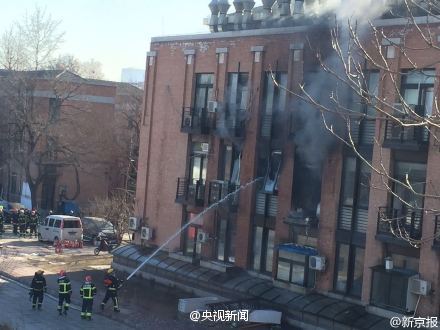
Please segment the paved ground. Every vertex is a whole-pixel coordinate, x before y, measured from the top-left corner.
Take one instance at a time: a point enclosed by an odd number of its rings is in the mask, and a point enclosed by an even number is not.
[[[82,249],[65,249],[62,254],[56,254],[53,247],[49,244],[39,242],[35,239],[20,239],[7,232],[0,240],[0,271],[26,286],[30,284],[34,272],[38,269],[44,269],[48,287],[48,293],[56,297],[57,293],[56,277],[60,269],[66,270],[71,281],[73,290],[72,301],[76,306],[81,304],[79,293],[79,289],[86,275],[92,275],[98,289],[98,294],[94,304],[97,308],[103,298],[105,291],[103,286],[104,270],[108,269],[113,257],[107,253],[103,253],[98,256],[93,256],[93,246],[87,246]],[[118,329],[171,329],[175,330],[202,329],[206,328],[190,321],[180,319],[177,312],[177,306],[179,298],[187,298],[188,294],[175,289],[140,280],[134,278],[125,283],[120,292],[121,313],[113,313],[111,301],[107,304],[106,309],[102,312],[96,308],[95,313],[97,317],[123,323]],[[31,311],[27,292],[18,290],[12,301],[18,300],[21,304],[7,306],[14,320],[23,310],[26,317],[39,317],[39,313]],[[47,321],[51,324],[59,321],[55,302],[45,306],[45,315],[52,315]],[[78,315],[69,316],[77,323],[76,329],[82,329],[85,323],[79,318],[79,312],[74,312]],[[62,329],[58,325],[52,328],[48,327],[30,328],[23,326],[28,323],[24,322],[17,325],[17,329]],[[0,326],[3,319],[3,312],[1,308],[4,304],[0,299]],[[0,286],[0,298],[2,295]],[[220,329],[220,325],[214,327]],[[108,325],[107,329],[113,329]]]
[[[46,296],[43,303],[43,307],[41,311],[35,311],[31,309],[31,304],[26,298],[28,290],[12,282],[0,278],[0,303],[1,309],[0,320],[0,324],[6,324],[13,329],[26,330],[57,329],[98,329],[102,328],[111,329],[132,329],[129,326],[99,315],[93,315],[93,321],[88,321],[80,319],[80,311],[72,309],[67,316],[58,316],[56,309],[57,302]]]

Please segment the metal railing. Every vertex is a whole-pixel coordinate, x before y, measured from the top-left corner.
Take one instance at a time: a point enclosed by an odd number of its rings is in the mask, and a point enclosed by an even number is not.
[[[186,178],[177,178],[176,202],[186,204],[197,206],[203,206],[204,204],[205,185],[204,180],[192,179],[190,180]]]
[[[429,138],[429,131],[425,127],[421,126],[405,126],[391,119],[386,120],[385,133],[385,137],[384,142],[388,143],[409,144],[413,144],[424,145],[428,144]],[[418,105],[413,108],[416,113],[423,113],[421,106]],[[403,121],[401,122],[405,122],[406,117],[399,114],[395,116],[398,117]]]
[[[417,240],[421,238],[422,234],[423,211],[416,209],[394,209],[391,207],[379,207],[377,223],[377,233],[396,237],[396,238]]]
[[[240,186],[227,181],[214,180],[209,183],[209,197],[208,201],[209,205],[216,203],[224,198],[229,194],[237,190]],[[225,202],[225,204],[232,208],[237,207],[239,202],[239,192],[230,196]]]
[[[435,218],[435,225],[434,236],[433,245],[439,247],[440,247],[440,215],[436,215]]]
[[[247,114],[247,109],[238,109],[230,113],[216,113],[216,130],[217,134],[225,137],[244,138],[245,134]]]
[[[208,134],[212,125],[212,121],[206,109],[202,108],[197,109],[189,107],[182,107],[181,131],[183,132],[199,134]]]

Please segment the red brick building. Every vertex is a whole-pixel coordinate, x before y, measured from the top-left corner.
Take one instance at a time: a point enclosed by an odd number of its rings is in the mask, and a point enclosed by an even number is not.
[[[146,62],[146,75],[136,198],[140,227],[149,227],[155,234],[148,240],[136,235],[137,244],[159,246],[185,224],[191,223],[183,233],[166,246],[167,251],[207,266],[214,261],[217,267],[239,267],[256,276],[272,279],[275,286],[305,293],[313,291],[368,306],[374,312],[388,315],[387,311],[419,314],[425,316],[440,315],[438,239],[432,239],[437,223],[435,213],[426,214],[400,203],[398,187],[392,193],[384,187],[383,177],[374,171],[349,148],[338,142],[330,142],[331,134],[321,130],[320,116],[296,115],[302,108],[290,94],[274,85],[272,77],[288,89],[298,92],[301,81],[325,87],[314,71],[317,65],[314,45],[320,45],[324,55],[330,46],[329,29],[311,20],[302,20],[302,1],[295,1],[295,11],[290,14],[290,1],[279,1],[279,9],[263,2],[265,7],[252,10],[253,1],[237,1],[235,14],[227,14],[227,1],[213,1],[210,5],[213,14],[210,19],[211,34],[204,34],[153,38]],[[434,195],[433,188],[439,185],[438,147],[427,133],[413,134],[402,128],[397,132],[382,115],[377,120],[363,119],[352,136],[363,158],[389,170],[393,177],[402,180],[408,175],[423,189],[417,192]],[[426,68],[422,75],[415,72],[398,82],[409,103],[427,110],[438,88],[434,73],[440,69],[433,59],[440,55],[434,49],[420,52],[422,41],[415,30],[407,34],[405,40],[420,68]],[[367,87],[379,97],[394,101],[393,81],[382,71],[365,66]],[[413,68],[397,46],[403,39],[393,38],[391,45],[389,39],[381,41],[395,73]],[[405,228],[417,239],[428,239],[417,248],[393,234],[393,226],[381,220],[383,214],[405,218]],[[379,19],[374,24],[391,36],[408,22],[404,19]],[[199,213],[238,188],[259,179],[194,221]],[[413,277],[428,281],[432,288],[417,296]],[[439,205],[438,199],[425,197],[424,206],[434,209]],[[392,269],[385,268],[385,259],[394,261]],[[370,107],[361,104],[361,112],[368,113]]]
[[[140,106],[135,99],[140,98],[141,90],[128,84],[100,80],[86,79],[67,71],[51,70],[40,70],[13,74],[8,71],[2,71],[0,80],[4,104],[0,106],[2,122],[1,129],[0,149],[3,153],[0,169],[0,190],[1,198],[13,202],[19,202],[22,194],[22,185],[26,180],[25,169],[14,154],[26,153],[26,147],[18,146],[7,127],[14,124],[8,111],[15,93],[13,79],[20,80],[31,90],[35,120],[30,122],[35,126],[39,119],[52,116],[53,124],[48,124],[48,129],[52,130],[60,145],[72,151],[72,159],[66,158],[58,149],[59,156],[48,158],[40,155],[48,150],[47,140],[50,135],[43,132],[39,144],[32,155],[35,165],[29,166],[33,178],[42,177],[36,189],[33,207],[44,210],[56,210],[60,202],[67,201],[76,203],[80,209],[85,210],[95,198],[105,198],[115,188],[126,188],[127,171],[132,165],[129,157],[134,144],[130,144],[130,138],[134,130],[125,116],[126,108],[132,106],[138,110]]]

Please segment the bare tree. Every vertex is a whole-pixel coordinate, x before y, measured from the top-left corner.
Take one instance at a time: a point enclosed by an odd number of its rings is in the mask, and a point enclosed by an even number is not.
[[[440,7],[438,1],[428,0],[403,0],[386,3],[381,12],[365,19],[369,9],[364,7],[363,17],[354,15],[338,17],[330,30],[330,48],[315,49],[317,61],[314,74],[305,72],[305,82],[288,90],[298,102],[299,107],[309,107],[319,111],[323,128],[332,134],[338,141],[351,150],[381,181],[369,184],[374,188],[386,190],[394,206],[392,210],[386,209],[379,212],[381,227],[415,247],[437,238],[440,233],[436,233],[422,239],[420,230],[414,230],[414,224],[423,216],[432,218],[440,213],[440,198],[439,187],[426,179],[426,167],[418,169],[409,168],[398,170],[391,167],[384,156],[382,147],[388,142],[423,145],[439,145],[440,116],[438,98],[438,74],[435,69],[440,57],[439,39],[435,33],[440,25]],[[363,140],[371,129],[373,133],[370,137],[380,155],[374,160],[362,151]],[[383,24],[389,18],[401,19],[400,25]],[[313,82],[307,83],[307,74],[313,78]],[[427,207],[426,199],[431,201]]]
[[[124,234],[129,232],[128,227],[129,219],[134,213],[134,196],[123,189],[115,191],[108,198],[96,198],[91,204],[89,212],[95,216],[104,218],[113,224],[118,234],[118,239],[121,243]]]
[[[55,60],[51,64],[49,68],[59,70],[67,70],[71,72],[79,75],[83,78],[90,79],[103,79],[104,75],[102,71],[102,64],[98,61],[91,59],[86,61],[82,61],[70,54],[66,54],[60,56]]]
[[[59,31],[61,21],[53,20],[50,14],[47,14],[46,10],[36,6],[30,14],[26,14],[21,22],[17,23],[18,32],[23,40],[23,49],[25,56],[27,65],[26,69],[38,70],[47,67],[52,59],[55,52],[63,41],[64,33]]]

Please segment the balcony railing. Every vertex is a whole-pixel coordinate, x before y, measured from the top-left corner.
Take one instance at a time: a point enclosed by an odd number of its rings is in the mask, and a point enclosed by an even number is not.
[[[194,134],[208,134],[213,127],[215,123],[213,116],[216,114],[212,113],[208,113],[205,108],[194,109],[196,108],[183,107],[182,112],[181,131],[184,132]]]
[[[429,131],[425,127],[421,126],[405,126],[391,119],[386,121],[385,132],[385,136],[383,146],[389,148],[399,148],[406,149],[417,150],[428,145],[429,137]],[[418,107],[417,105],[414,111],[418,113]],[[401,117],[402,121],[405,122],[405,118]]]
[[[239,109],[231,114],[217,113],[216,124],[216,133],[223,137],[244,138],[245,135],[246,121],[248,113],[245,109]]]
[[[436,247],[440,248],[440,215],[436,215],[435,218],[435,227],[434,236],[433,245]]]
[[[224,198],[229,194],[237,190],[241,186],[230,183],[232,182],[226,181],[214,180],[209,183],[209,205],[211,205],[218,202]],[[231,196],[221,204],[228,206],[231,211],[237,210],[239,199],[239,193],[230,195]]]
[[[422,235],[423,212],[421,210],[411,209],[394,209],[390,207],[380,207],[378,212],[377,229],[377,234],[389,236],[408,241],[413,240],[419,240]]]
[[[199,180],[193,179],[189,180],[186,178],[178,178],[177,183],[176,199],[174,200],[178,203],[191,205],[196,206],[204,206],[204,199],[205,187],[204,180]]]

